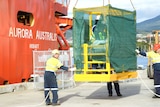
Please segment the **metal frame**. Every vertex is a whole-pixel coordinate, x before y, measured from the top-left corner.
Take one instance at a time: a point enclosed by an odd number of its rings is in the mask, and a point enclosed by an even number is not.
[[[124,71],[120,73],[115,73],[113,67],[112,69],[109,62],[99,61],[88,61],[88,56],[97,55],[106,55],[106,53],[88,53],[88,48],[92,48],[94,46],[88,46],[88,44],[83,44],[83,51],[84,53],[82,54],[84,59],[84,61],[82,62],[84,66],[84,68],[76,70],[75,72],[80,71],[82,72],[80,74],[76,73],[74,73],[74,80],[78,82],[107,82],[121,80],[133,78],[136,78],[137,76],[137,72],[135,71]],[[89,64],[94,64],[92,63],[102,64],[106,64],[106,67],[103,69],[95,69],[89,68]],[[98,46],[100,46],[99,44]],[[96,73],[97,72],[99,73]]]

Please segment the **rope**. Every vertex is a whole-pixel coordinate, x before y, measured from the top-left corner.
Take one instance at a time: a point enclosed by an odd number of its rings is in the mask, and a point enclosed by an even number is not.
[[[74,80],[74,76],[75,75],[71,76],[69,80],[60,80],[63,81],[69,81],[73,82],[73,85],[76,86],[76,82]]]
[[[27,106],[35,107],[39,106],[45,103],[46,100],[50,93],[48,91],[48,93],[44,100],[39,104],[34,105],[30,105],[18,106],[16,107],[29,107]]]
[[[160,95],[159,95],[152,91],[144,81],[141,76],[139,72],[138,74],[138,77],[147,89],[153,94],[159,97],[160,97]]]
[[[135,8],[132,2],[132,0],[130,0],[132,6],[135,11]]]
[[[76,2],[74,6],[74,8],[75,8],[78,2],[78,0],[76,0]]]
[[[70,4],[70,0],[68,0],[68,3],[66,0],[67,10]]]
[[[39,106],[45,103],[46,100],[50,93],[50,90],[47,95],[43,101],[39,104],[33,105],[26,105],[23,107],[27,106],[28,107],[28,106],[35,107]],[[73,75],[67,80],[60,80],[63,81],[72,81],[74,86],[76,86],[76,84],[74,80],[74,75]],[[76,70],[75,66],[74,68],[70,68],[70,69],[73,73],[74,70]],[[22,107],[21,105],[20,107]]]
[[[108,0],[108,4],[110,4],[110,0]]]

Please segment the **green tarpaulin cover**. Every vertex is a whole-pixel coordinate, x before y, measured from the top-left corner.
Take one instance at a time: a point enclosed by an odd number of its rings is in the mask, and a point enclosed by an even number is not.
[[[136,47],[136,11],[130,11],[113,7],[111,5],[107,5],[107,6],[91,8],[84,8],[78,9],[74,8],[73,13],[74,11],[73,26],[73,41],[74,57],[74,61],[76,65],[77,68],[83,68],[83,58],[82,53],[83,55],[83,50],[82,45],[85,43],[92,46],[101,45],[105,45],[101,47],[94,47],[88,50],[89,52],[96,53],[105,53],[105,55],[98,56],[94,56],[87,58],[90,60],[104,61],[108,61],[115,70],[117,72],[128,71],[137,69],[137,60],[135,51]]]

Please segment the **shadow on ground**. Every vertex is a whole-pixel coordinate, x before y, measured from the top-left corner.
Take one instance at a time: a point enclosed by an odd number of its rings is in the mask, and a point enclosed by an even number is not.
[[[60,98],[59,101],[62,103],[66,101],[71,98],[76,96],[77,97],[82,97],[79,95],[79,91],[78,93],[68,95]]]
[[[117,96],[115,90],[114,89],[114,85],[113,88],[113,96],[109,97],[108,95],[107,86],[104,86],[93,92],[93,93],[86,97],[86,99],[108,99],[115,100],[121,98],[132,96],[140,93],[141,84],[120,84],[120,88],[122,96],[121,97]]]

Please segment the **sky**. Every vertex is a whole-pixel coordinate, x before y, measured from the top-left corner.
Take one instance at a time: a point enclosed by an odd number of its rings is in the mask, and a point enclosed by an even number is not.
[[[68,12],[68,16],[71,17],[73,17],[72,10],[73,12],[73,7],[78,8],[82,8],[97,7],[101,6],[105,5],[104,6],[109,4],[108,2],[110,1],[111,6],[114,7],[127,10],[134,11],[134,7],[135,9],[137,14],[136,18],[137,16],[137,23],[153,18],[159,15],[160,15],[160,0],[71,0],[70,1]],[[132,3],[130,2],[132,1]],[[133,7],[132,5],[133,3]]]

